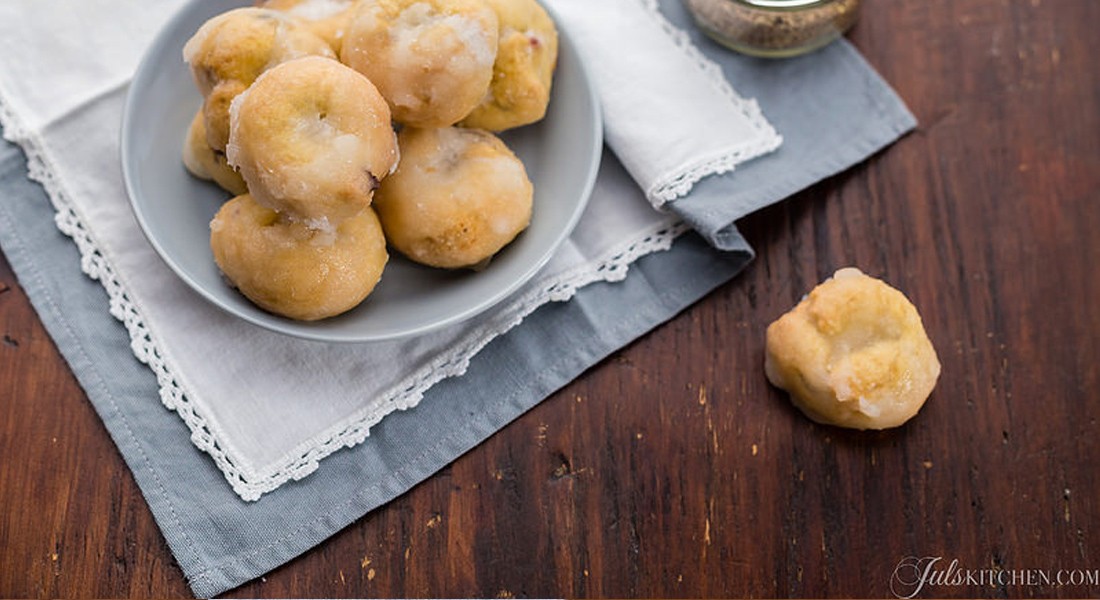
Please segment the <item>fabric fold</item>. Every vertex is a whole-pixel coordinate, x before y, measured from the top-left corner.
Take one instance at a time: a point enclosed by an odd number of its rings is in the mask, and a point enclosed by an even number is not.
[[[717,56],[724,77],[736,83],[738,90],[766,107],[770,122],[784,135],[784,144],[776,150],[739,166],[737,171],[717,174],[697,181],[692,193],[665,206],[718,249],[735,250],[742,241],[734,223],[761,207],[788,197],[828,177],[834,176],[895,141],[917,125],[914,117],[893,90],[883,82],[853,46],[843,39],[811,54],[789,60],[760,59],[734,55],[691,26],[691,17],[680,2],[663,2],[662,9],[672,23],[688,34],[693,45],[709,56]]]
[[[592,71],[604,113],[606,141],[656,209],[688,193],[696,182],[708,176],[732,171],[740,164],[777,149],[783,140],[766,118],[755,100],[743,98],[722,72],[720,66],[699,52],[684,30],[673,25],[662,15],[655,0],[546,0],[563,27],[569,29]]]
[[[672,26],[665,35],[687,36],[738,93],[757,98],[784,140],[781,148],[693,182],[689,192],[653,210],[623,147],[605,153],[586,217],[536,284],[481,318],[440,334],[380,345],[334,346],[286,338],[236,321],[198,298],[169,271],[146,243],[128,207],[118,165],[118,132],[125,90],[105,91],[111,82],[129,76],[155,31],[184,1],[174,0],[136,4],[113,0],[93,0],[74,10],[66,0],[0,2],[0,126],[27,153],[28,165],[17,164],[16,151],[0,147],[0,242],[24,288],[130,467],[169,545],[197,595],[210,598],[277,567],[436,472],[611,353],[671,317],[735,275],[751,257],[751,249],[737,231],[735,220],[871,156],[914,126],[905,105],[845,40],[797,61],[760,61],[735,55],[698,37],[678,0],[661,0],[660,13]],[[21,175],[27,171],[44,186],[30,185]],[[689,224],[713,245],[686,233]],[[825,99],[807,108],[805,97]],[[546,300],[532,304],[524,293]]]
[[[152,250],[132,215],[118,168],[118,129],[127,90],[103,93],[102,82],[128,75],[157,28],[139,26],[143,19],[165,19],[154,11],[126,10],[126,3],[101,0],[84,22],[30,20],[24,28],[17,9],[30,4],[5,5],[13,17],[0,23],[0,37],[21,53],[3,55],[8,62],[52,56],[49,39],[60,36],[70,41],[62,50],[92,47],[120,13],[130,30],[147,32],[145,36],[103,44],[104,53],[82,56],[67,67],[63,59],[49,58],[50,72],[21,68],[0,70],[0,93],[12,98],[8,130],[57,185],[48,186],[68,231],[81,246],[87,274],[105,283],[113,304],[111,312],[132,334],[135,355],[161,376],[160,399],[189,425],[195,445],[213,458],[234,490],[245,500],[254,500],[286,483],[309,476],[332,453],[367,440],[371,429],[390,413],[415,407],[428,389],[446,379],[463,375],[469,362],[488,342],[514,327],[547,301],[568,301],[577,290],[596,281],[621,279],[632,261],[648,253],[667,249],[683,229],[675,227],[676,216],[657,213],[635,194],[594,193],[581,223],[552,259],[532,280],[493,310],[453,326],[412,338],[364,344],[336,345],[300,340],[262,329],[226,315],[183,285]],[[88,100],[58,112],[58,106],[30,101],[62,90]],[[214,13],[229,7],[209,2],[201,10]],[[183,130],[178,139],[164,141],[174,148],[181,147]],[[186,69],[182,62],[162,69]],[[198,5],[184,4],[184,12]]]

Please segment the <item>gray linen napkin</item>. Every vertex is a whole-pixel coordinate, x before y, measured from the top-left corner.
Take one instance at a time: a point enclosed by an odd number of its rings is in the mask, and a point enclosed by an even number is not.
[[[899,98],[864,61],[855,48],[845,40],[803,57],[781,60],[751,58],[726,51],[695,28],[685,7],[677,0],[661,0],[660,5],[669,21],[686,31],[705,55],[717,62],[742,95],[756,99],[785,142],[776,151],[738,166],[734,171],[704,179],[696,184],[692,194],[665,205],[719,249],[735,250],[745,248],[735,222],[742,217],[850,167],[884,147],[915,126],[917,122]]]
[[[670,251],[652,254],[633,264],[624,282],[595,284],[582,289],[570,302],[546,304],[475,357],[464,377],[446,380],[430,390],[416,409],[389,415],[363,444],[331,455],[310,478],[287,484],[254,503],[245,503],[232,492],[211,460],[191,444],[183,421],[156,401],[158,387],[152,372],[133,358],[125,329],[107,313],[107,298],[101,286],[81,274],[76,246],[55,228],[51,204],[40,187],[26,179],[26,164],[20,152],[8,143],[0,147],[0,244],[46,327],[73,370],[132,471],[174,555],[197,597],[211,597],[255,578],[301,554],[365,514],[400,495],[494,433],[603,358],[673,316],[743,269],[752,252],[733,224],[736,219],[865,159],[916,124],[895,94],[845,41],[812,55],[791,61],[769,62],[740,57],[700,39],[699,47],[721,66],[742,93],[757,98],[785,141],[781,151],[742,165],[732,173],[699,182],[692,194],[668,205],[716,246],[731,250],[720,253],[692,234],[681,237]],[[615,193],[641,194],[612,155],[605,155],[600,184]],[[673,23],[688,30],[691,26],[678,0],[662,0],[662,8]],[[616,308],[624,305],[635,307],[629,314]]]

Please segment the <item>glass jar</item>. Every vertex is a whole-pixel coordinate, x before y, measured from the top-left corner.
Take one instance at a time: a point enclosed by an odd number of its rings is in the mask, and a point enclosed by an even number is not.
[[[682,0],[701,30],[718,42],[734,50],[750,55],[768,57],[790,57],[816,50],[844,34],[856,21],[862,0]]]

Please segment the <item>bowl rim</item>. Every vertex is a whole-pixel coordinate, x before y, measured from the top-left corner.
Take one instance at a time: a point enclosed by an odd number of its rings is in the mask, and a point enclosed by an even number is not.
[[[223,301],[217,294],[192,276],[152,233],[153,227],[145,208],[138,199],[141,194],[136,182],[134,149],[130,141],[135,134],[138,96],[152,83],[160,66],[156,60],[166,55],[172,32],[190,19],[196,5],[215,0],[189,0],[164,23],[141,58],[125,97],[120,132],[120,155],[123,179],[129,205],[143,235],[163,263],[192,290],[220,310],[259,327],[293,337],[314,341],[336,343],[364,343],[407,338],[432,332],[467,320],[500,304],[536,275],[549,261],[573,231],[585,211],[594,188],[601,161],[603,141],[603,115],[595,83],[590,71],[581,58],[569,33],[550,7],[540,3],[556,23],[559,40],[558,64],[565,53],[570,54],[570,67],[577,70],[577,79],[583,83],[583,98],[592,117],[585,130],[590,130],[588,147],[584,149],[592,156],[583,175],[584,180],[575,208],[563,227],[535,260],[507,285],[501,287],[481,300],[444,317],[433,320],[418,327],[372,333],[339,334],[340,329],[312,325],[326,321],[297,321],[262,310],[241,311]],[[246,0],[239,0],[223,10],[247,5]]]

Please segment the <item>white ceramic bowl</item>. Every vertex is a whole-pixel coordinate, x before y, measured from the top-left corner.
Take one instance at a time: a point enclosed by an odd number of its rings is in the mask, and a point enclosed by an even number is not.
[[[594,88],[566,31],[559,28],[560,50],[548,113],[541,122],[504,133],[502,137],[523,161],[535,188],[532,225],[496,256],[484,271],[446,271],[416,265],[393,252],[379,285],[363,304],[343,315],[316,322],[293,321],[261,310],[227,284],[215,264],[209,244],[209,221],[229,195],[214,184],[194,178],[184,169],[180,151],[190,122],[202,101],[181,54],[183,45],[204,21],[216,14],[249,2],[230,3],[213,0],[193,0],[173,17],[155,39],[141,63],[130,88],[123,118],[121,144],[123,173],[133,211],[151,245],[173,271],[203,297],[228,312],[254,324],[297,337],[330,342],[366,342],[416,335],[467,319],[495,305],[535,275],[568,236],[583,212],[596,177],[602,145],[602,123]]]

